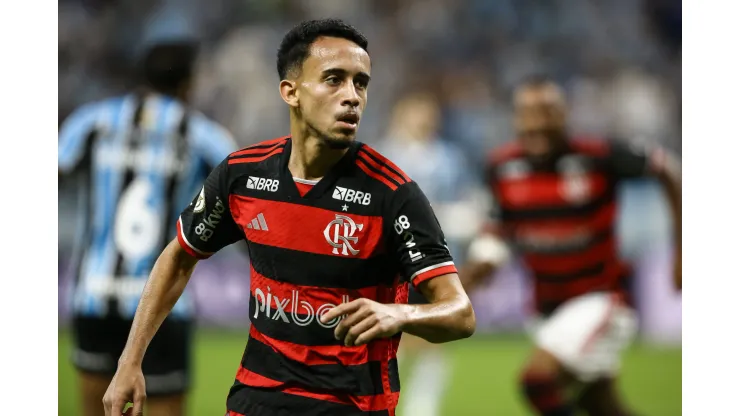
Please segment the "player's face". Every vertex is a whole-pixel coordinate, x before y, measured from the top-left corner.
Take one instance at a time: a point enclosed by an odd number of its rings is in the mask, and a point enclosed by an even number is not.
[[[342,38],[324,37],[316,40],[312,45],[308,56],[303,65],[301,74],[298,81],[299,108],[306,126],[333,148],[346,148],[354,140],[367,99],[367,90],[370,77],[370,59],[368,53],[351,41]]]
[[[515,126],[518,138],[526,154],[530,157],[536,159],[546,159],[551,155],[564,143],[566,135],[565,106],[563,95],[557,87],[553,86],[524,87],[516,92],[514,101],[515,111]]]

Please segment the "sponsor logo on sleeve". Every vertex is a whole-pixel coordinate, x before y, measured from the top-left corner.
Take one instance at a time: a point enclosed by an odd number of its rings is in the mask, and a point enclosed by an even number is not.
[[[211,213],[196,226],[195,232],[203,242],[208,242],[212,237],[217,226],[221,221],[226,210],[222,200],[217,198],[215,205]]]
[[[410,229],[411,225],[407,215],[400,215],[394,223],[394,228],[397,234],[403,239],[405,246],[408,250],[409,257],[412,263],[420,260],[425,257],[418,248],[413,235]]]
[[[204,191],[204,187],[203,187],[200,192],[197,200],[193,209],[194,214],[195,213],[200,213],[204,211],[206,207],[205,196]]]

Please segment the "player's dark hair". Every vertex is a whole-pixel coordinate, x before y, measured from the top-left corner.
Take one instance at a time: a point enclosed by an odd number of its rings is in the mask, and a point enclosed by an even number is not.
[[[146,81],[149,86],[159,92],[171,95],[176,95],[180,87],[186,82],[190,80],[193,74],[197,55],[197,45],[191,42],[173,42],[156,44],[149,48],[144,58],[143,66],[143,70]]]
[[[278,74],[281,80],[286,79],[289,72],[300,68],[305,60],[308,56],[310,47],[317,38],[322,37],[334,37],[346,39],[355,43],[367,52],[368,42],[365,36],[352,26],[338,19],[322,19],[320,20],[311,20],[305,21],[296,26],[285,35],[280,45],[277,55],[277,68]]]

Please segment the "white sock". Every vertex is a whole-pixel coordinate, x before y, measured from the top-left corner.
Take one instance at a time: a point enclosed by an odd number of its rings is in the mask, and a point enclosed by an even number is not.
[[[413,364],[406,382],[402,387],[402,403],[397,416],[439,416],[441,404],[446,391],[449,373],[449,367],[446,352],[437,346],[432,348],[426,348],[413,358]]]

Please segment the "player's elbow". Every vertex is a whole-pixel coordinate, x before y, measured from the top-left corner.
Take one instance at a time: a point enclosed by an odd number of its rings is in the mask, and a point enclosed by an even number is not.
[[[474,311],[469,299],[465,296],[460,301],[457,311],[452,316],[451,324],[448,328],[448,334],[444,342],[454,341],[471,337],[474,333],[476,328],[476,320]]]
[[[469,338],[474,334],[476,327],[476,319],[473,307],[469,299],[466,299],[461,309],[459,321],[457,329],[459,333],[459,339]]]

